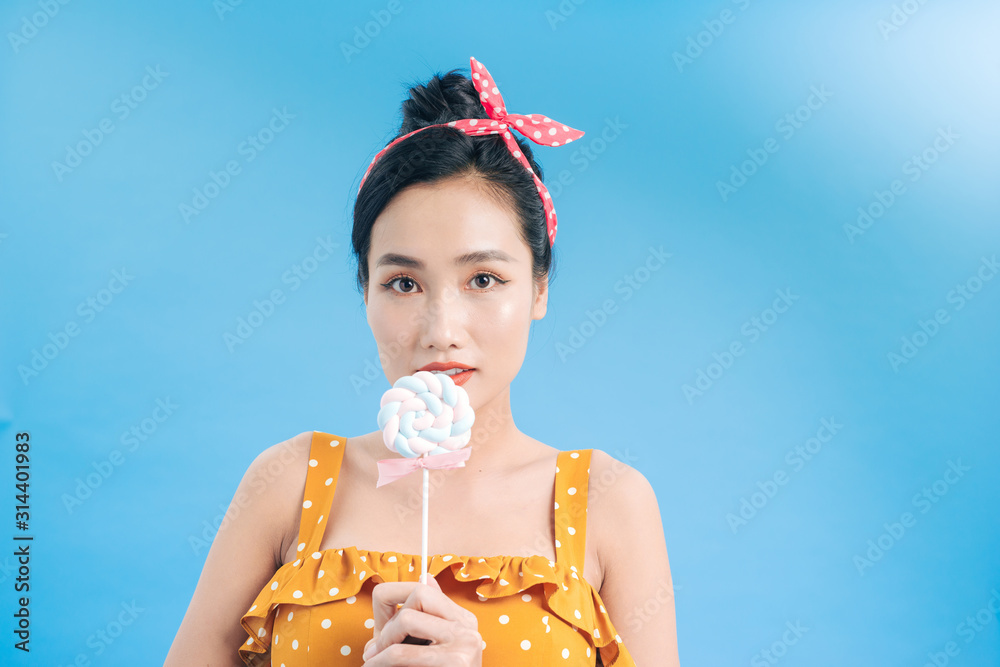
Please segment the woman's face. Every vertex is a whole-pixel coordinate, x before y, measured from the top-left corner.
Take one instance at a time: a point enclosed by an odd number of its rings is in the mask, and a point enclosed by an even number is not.
[[[474,409],[481,408],[509,388],[525,357],[531,321],[545,316],[547,301],[547,284],[534,284],[531,253],[518,234],[516,215],[481,189],[477,182],[469,178],[450,178],[435,183],[411,185],[396,195],[378,217],[373,227],[368,263],[369,284],[365,292],[367,319],[375,338],[385,374],[391,383],[433,362],[457,362],[475,369],[463,385]]]

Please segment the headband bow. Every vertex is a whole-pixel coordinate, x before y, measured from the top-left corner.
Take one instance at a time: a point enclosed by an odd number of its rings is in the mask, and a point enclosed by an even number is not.
[[[470,63],[473,83],[480,96],[480,100],[490,119],[464,119],[426,126],[413,131],[392,141],[374,157],[359,185],[359,192],[373,166],[389,148],[417,132],[433,127],[452,127],[472,136],[480,136],[490,134],[501,134],[510,152],[531,174],[545,210],[547,233],[551,247],[554,243],[557,227],[557,219],[553,203],[548,190],[532,169],[527,159],[522,153],[510,130],[515,130],[535,143],[554,147],[566,144],[583,136],[584,132],[567,126],[540,114],[508,114],[502,97],[493,78],[483,64],[471,56]]]

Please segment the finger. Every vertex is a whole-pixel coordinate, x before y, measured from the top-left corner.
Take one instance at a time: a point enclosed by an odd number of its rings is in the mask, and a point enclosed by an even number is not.
[[[392,630],[392,620],[405,610],[422,613],[430,618],[458,624],[474,631],[478,631],[478,619],[473,613],[453,601],[437,588],[412,582],[383,582],[375,586],[372,591],[373,609],[375,620],[374,636],[375,642],[369,654],[374,655],[404,640],[408,634],[412,637],[432,640],[438,643],[452,640],[452,631],[442,631],[440,625],[430,625],[410,626],[410,630]],[[401,606],[397,608],[398,600],[408,589],[409,591]],[[391,636],[385,634],[389,628]]]
[[[372,590],[372,597],[374,628],[376,638],[386,623],[397,613],[398,605],[404,603],[419,584],[415,582],[383,582],[375,585]]]
[[[385,582],[378,584],[373,588],[372,595],[375,634],[381,631],[384,626],[397,612],[399,603],[405,608],[412,608],[446,619],[468,622],[471,613],[454,602],[443,593],[435,580],[434,586],[412,582]]]
[[[478,620],[472,612],[459,605],[452,600],[438,588],[434,588],[429,585],[417,585],[409,594],[400,609],[415,609],[446,620],[458,622],[464,625],[477,624]]]
[[[420,639],[426,639],[435,644],[446,643],[453,639],[454,622],[411,608],[404,607],[386,624],[376,640],[376,648],[383,649],[397,643],[401,643],[408,636]]]

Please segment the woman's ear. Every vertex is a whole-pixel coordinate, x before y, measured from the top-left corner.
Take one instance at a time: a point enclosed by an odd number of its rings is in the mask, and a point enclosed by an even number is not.
[[[547,309],[548,285],[548,276],[545,276],[543,279],[534,281],[534,298],[532,306],[532,319],[537,320],[541,319],[545,316]]]

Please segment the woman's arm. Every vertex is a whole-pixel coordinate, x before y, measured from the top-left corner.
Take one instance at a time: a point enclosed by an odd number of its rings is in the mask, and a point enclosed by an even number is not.
[[[601,476],[602,471],[608,470],[615,476],[612,483],[595,488],[591,481],[592,506],[589,511],[588,536],[592,525],[599,528],[597,547],[604,574],[600,595],[615,627],[636,664],[640,667],[650,666],[679,667],[679,662],[673,589],[663,526],[655,493],[647,479],[638,471],[614,459],[601,450],[595,450],[593,454],[591,480],[612,479],[607,475]]]
[[[164,667],[184,667],[207,664],[216,667],[244,667],[238,649],[248,636],[239,621],[267,581],[273,576],[285,542],[295,538],[287,533],[298,526],[312,433],[305,432],[265,450],[252,462],[240,483],[227,512],[227,516],[213,541],[189,606],[165,660]]]

